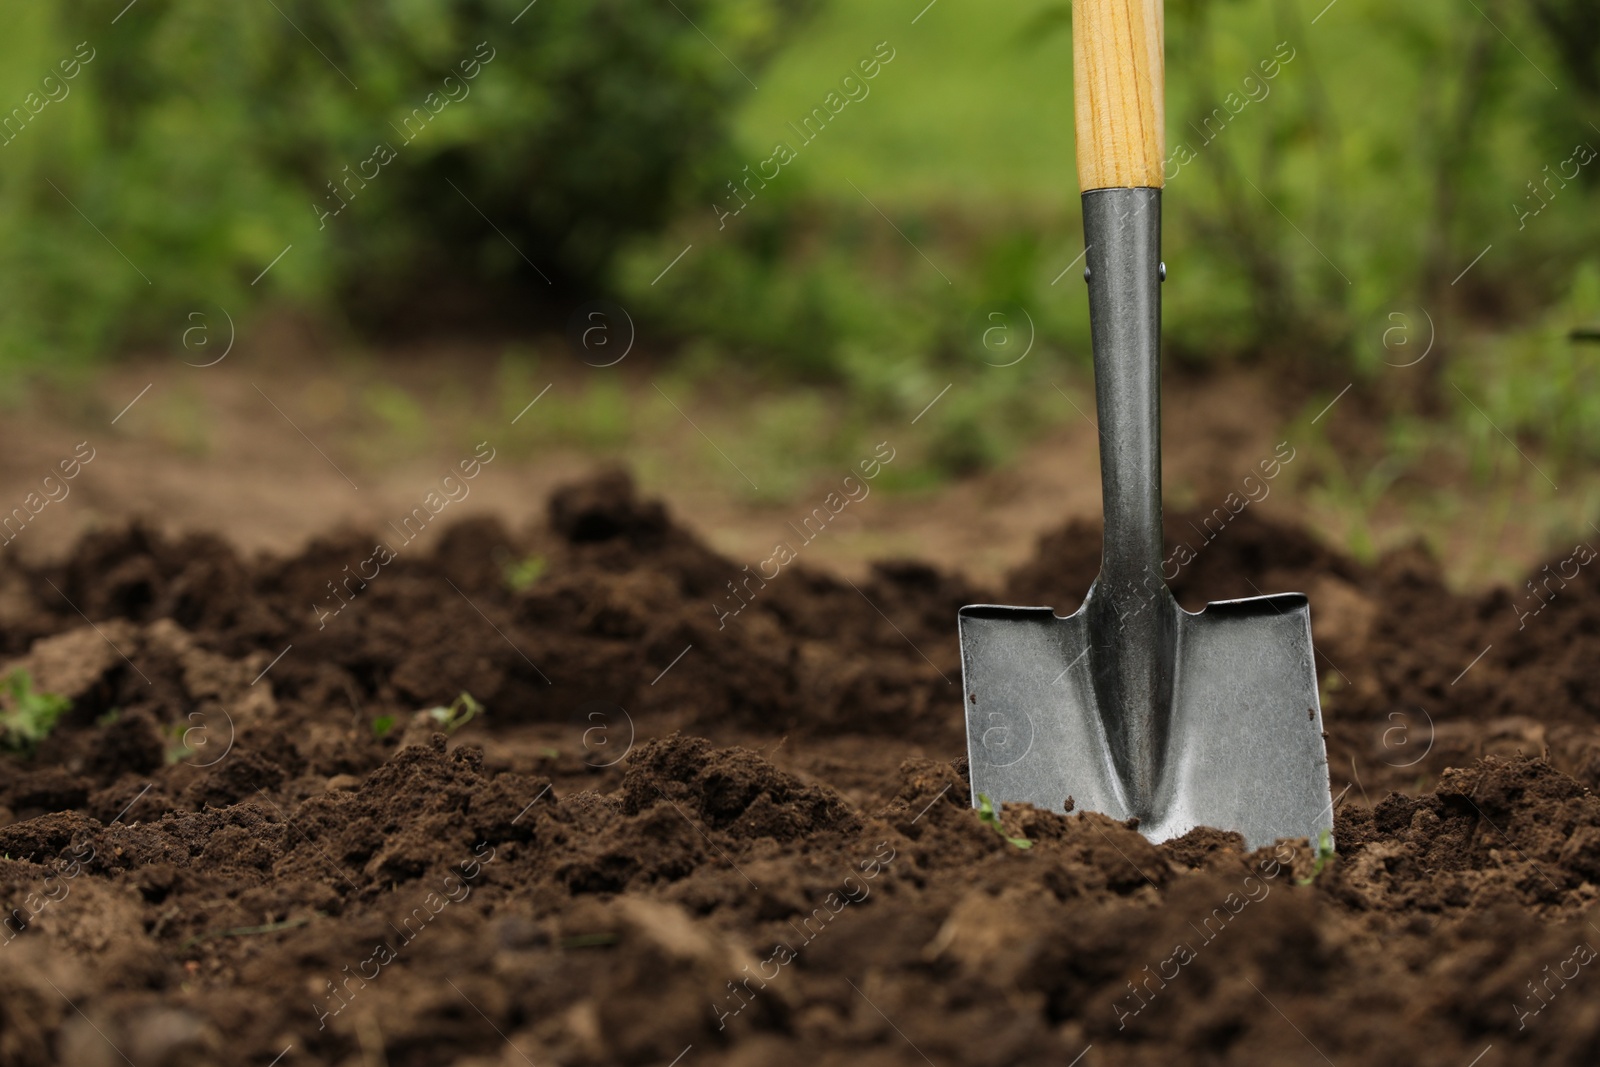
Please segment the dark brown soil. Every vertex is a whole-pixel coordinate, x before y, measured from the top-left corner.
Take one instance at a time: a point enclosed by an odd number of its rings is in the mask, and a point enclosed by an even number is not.
[[[884,563],[859,587],[792,563],[766,584],[700,545],[617,475],[559,492],[545,527],[514,534],[489,521],[455,526],[427,553],[388,540],[397,558],[379,564],[372,537],[341,533],[288,560],[245,561],[216,540],[166,541],[138,528],[90,537],[59,567],[0,566],[0,654],[75,705],[34,754],[0,756],[0,1065],[736,1065],[1401,1064],[1447,1067],[1600,1063],[1600,979],[1593,974],[1600,873],[1599,595],[1582,575],[1532,601],[1451,595],[1423,555],[1405,552],[1369,570],[1246,511],[1208,542],[1179,516],[1169,532],[1198,548],[1174,584],[1185,604],[1300,588],[1312,596],[1336,795],[1338,856],[1321,864],[1304,840],[1246,854],[1231,835],[1204,829],[1160,847],[1104,816],[1005,810],[1007,840],[967,808],[954,611],[978,599],[1074,607],[1098,569],[1098,530],[1063,529],[999,592],[913,562]],[[432,709],[465,691],[487,710],[447,739]],[[538,555],[543,574],[515,590],[507,568]]]

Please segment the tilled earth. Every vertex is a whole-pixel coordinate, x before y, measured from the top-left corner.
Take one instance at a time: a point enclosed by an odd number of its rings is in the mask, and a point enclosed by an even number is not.
[[[954,611],[974,600],[1076,606],[1098,569],[1099,530],[1069,526],[998,591],[911,561],[884,563],[857,586],[793,563],[765,585],[698,543],[618,474],[561,490],[545,527],[515,534],[485,520],[454,526],[427,551],[350,534],[326,538],[295,559],[246,561],[214,539],[163,540],[137,528],[89,537],[58,567],[0,567],[0,656],[74,705],[35,752],[0,755],[0,1065],[172,1065],[806,1065],[1399,1064],[1448,1067],[1600,1063],[1600,798],[1599,592],[1562,551],[1532,593],[1453,596],[1420,551],[1366,568],[1246,511],[1200,549],[1173,584],[1184,604],[1299,588],[1312,596],[1336,807],[1337,857],[1321,862],[1304,840],[1248,853],[1232,835],[1202,829],[1160,847],[1107,817],[1006,808],[1002,834],[968,808]],[[486,710],[447,736],[437,709],[466,692]]]

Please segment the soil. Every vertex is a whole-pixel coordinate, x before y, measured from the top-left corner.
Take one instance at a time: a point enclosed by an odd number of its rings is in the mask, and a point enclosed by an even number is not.
[[[1546,582],[1542,599],[1452,594],[1425,553],[1408,549],[1367,568],[1247,509],[1208,541],[1198,517],[1174,516],[1168,538],[1196,549],[1173,583],[1184,605],[1297,588],[1310,594],[1323,679],[1339,851],[1331,859],[1302,839],[1247,853],[1236,836],[1204,828],[1160,847],[1105,816],[1006,807],[1000,833],[968,808],[954,612],[974,600],[1076,606],[1098,569],[1099,529],[1078,522],[1042,538],[1033,559],[992,590],[920,561],[885,561],[857,582],[790,564],[764,584],[702,544],[615,472],[557,490],[544,520],[517,532],[486,518],[454,524],[426,554],[390,534],[325,536],[290,558],[245,559],[221,540],[131,527],[88,535],[60,562],[0,562],[0,658],[74,704],[35,751],[0,758],[0,1065],[264,1065],[938,1064],[1591,1064],[1600,1060],[1600,927],[1600,694],[1600,594],[1580,580]],[[463,723],[465,691],[485,710]]]

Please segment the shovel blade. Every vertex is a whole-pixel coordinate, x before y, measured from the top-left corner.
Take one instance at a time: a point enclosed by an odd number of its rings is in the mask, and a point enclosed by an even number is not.
[[[1026,802],[1051,810],[1093,810],[1121,820],[1139,814],[1141,832],[1158,843],[1203,825],[1240,832],[1251,849],[1285,837],[1305,837],[1314,842],[1332,827],[1332,806],[1306,598],[1296,593],[1213,603],[1197,615],[1179,610],[1171,710],[1162,772],[1151,812],[1132,812],[1112,757],[1089,666],[1091,640],[1114,640],[1116,635],[1093,635],[1085,610],[1060,618],[1051,609],[977,605],[961,609],[959,620],[972,791],[998,802]]]

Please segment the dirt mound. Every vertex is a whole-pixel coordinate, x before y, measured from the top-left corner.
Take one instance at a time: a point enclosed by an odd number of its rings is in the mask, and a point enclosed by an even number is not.
[[[1298,588],[1311,594],[1336,791],[1337,856],[1301,840],[1246,853],[1237,836],[1203,828],[1160,846],[1103,815],[1006,808],[997,831],[968,807],[954,612],[964,602],[1046,603],[1070,612],[1098,571],[1099,531],[1076,525],[1054,534],[999,593],[912,561],[886,562],[855,584],[789,562],[774,575],[712,553],[614,472],[556,493],[546,526],[518,533],[478,520],[444,530],[428,552],[401,531],[333,534],[293,559],[245,561],[212,539],[165,540],[139,527],[89,537],[65,563],[36,570],[0,562],[0,652],[73,707],[32,753],[0,754],[0,1064],[602,1064],[1421,1063],[1593,1063],[1600,1041],[1590,968],[1599,941],[1600,755],[1590,666],[1600,654],[1600,602],[1564,555],[1533,594],[1450,595],[1427,558],[1408,551],[1367,568],[1247,511],[1226,524],[1178,515],[1168,542],[1190,546],[1172,581],[1183,604]],[[487,710],[462,726],[463,691]]]
[[[823,786],[809,785],[778,769],[754,753],[741,750],[716,752],[706,739],[676,736],[647,743],[635,750],[622,784],[624,811],[634,815],[664,800],[682,812],[684,806],[711,827],[751,837],[770,837],[785,844],[821,831],[843,832],[859,828],[859,821],[836,792]]]

